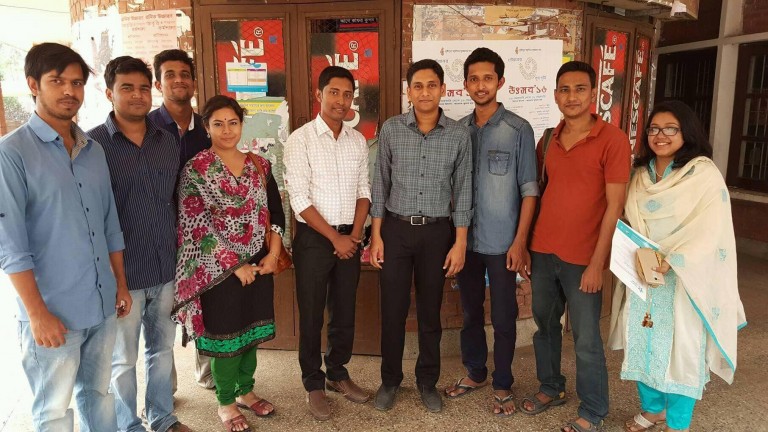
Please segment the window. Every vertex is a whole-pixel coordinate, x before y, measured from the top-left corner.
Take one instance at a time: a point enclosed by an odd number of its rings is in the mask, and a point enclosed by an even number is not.
[[[757,44],[745,44],[740,47],[731,142],[730,146],[727,179],[729,185],[757,191],[768,192],[768,42]]]

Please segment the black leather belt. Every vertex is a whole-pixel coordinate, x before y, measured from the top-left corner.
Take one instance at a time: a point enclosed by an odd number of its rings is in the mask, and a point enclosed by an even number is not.
[[[339,233],[345,235],[349,235],[351,234],[353,229],[353,225],[349,224],[343,224],[339,225],[331,225],[332,228]],[[311,229],[308,224],[301,222],[297,222],[297,224],[302,226],[305,228]]]
[[[353,227],[353,225],[347,224],[343,224],[339,225],[331,225],[331,227],[339,233],[344,235],[348,235],[352,233]]]
[[[449,220],[449,217],[431,217],[415,215],[411,216],[405,216],[394,213],[390,211],[387,211],[387,215],[394,218],[408,222],[412,225],[417,226],[430,224]]]

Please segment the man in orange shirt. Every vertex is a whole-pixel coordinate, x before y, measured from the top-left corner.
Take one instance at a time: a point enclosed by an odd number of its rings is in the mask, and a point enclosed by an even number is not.
[[[608,263],[612,233],[624,207],[626,185],[630,174],[631,150],[626,133],[590,112],[590,105],[596,96],[596,73],[589,64],[573,61],[563,65],[558,72],[555,100],[564,118],[555,129],[545,156],[539,147],[539,156],[545,169],[548,182],[542,196],[540,213],[534,229],[531,245],[532,257],[531,273],[533,315],[538,328],[533,339],[540,389],[524,399],[521,408],[524,413],[536,414],[552,406],[565,404],[565,378],[561,372],[562,327],[561,320],[567,303],[574,335],[576,355],[576,391],[581,401],[577,418],[562,429],[567,432],[597,431],[608,412],[608,378],[599,324],[602,301],[602,274]]]

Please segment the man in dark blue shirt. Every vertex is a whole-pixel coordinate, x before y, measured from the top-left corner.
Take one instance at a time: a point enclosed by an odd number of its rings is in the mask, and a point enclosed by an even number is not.
[[[180,160],[180,169],[200,151],[211,147],[210,138],[207,134],[200,116],[193,111],[191,102],[194,95],[196,84],[194,63],[187,53],[178,49],[170,49],[158,53],[154,58],[153,66],[155,75],[155,87],[163,94],[163,104],[157,109],[149,113],[148,118],[158,126],[170,132],[176,139],[179,146]]]
[[[163,94],[163,104],[157,109],[149,113],[148,117],[155,125],[168,131],[174,136],[179,148],[179,166],[181,170],[187,162],[200,151],[211,147],[211,142],[203,124],[202,117],[193,111],[191,101],[194,95],[196,81],[195,76],[195,66],[193,61],[186,52],[178,49],[169,49],[159,53],[154,57],[153,66],[156,81],[154,86]],[[210,367],[210,359],[196,352],[196,368],[195,375],[197,383],[205,388],[212,389],[214,385]],[[172,374],[174,393],[176,389],[176,371],[174,366]]]
[[[140,59],[124,56],[110,60],[105,69],[106,93],[114,108],[103,124],[91,130],[89,134],[103,144],[109,168],[118,214],[126,239],[125,263],[129,291],[135,307],[118,325],[112,364],[112,391],[115,397],[118,431],[132,431],[144,430],[141,419],[137,416],[137,391],[136,364],[139,348],[139,335],[143,326],[146,347],[145,360],[147,374],[146,407],[147,419],[153,431],[190,431],[173,414],[172,372],[175,325],[170,316],[174,301],[175,286],[174,281],[176,258],[176,213],[173,200],[179,165],[179,150],[172,135],[147,119],[151,104],[151,90],[152,76],[148,66]]]

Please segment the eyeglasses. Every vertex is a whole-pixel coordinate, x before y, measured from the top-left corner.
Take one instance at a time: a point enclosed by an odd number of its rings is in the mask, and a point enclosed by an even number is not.
[[[677,127],[666,127],[662,128],[654,127],[650,127],[646,129],[646,133],[650,136],[656,136],[661,132],[665,136],[674,136],[681,130]]]

